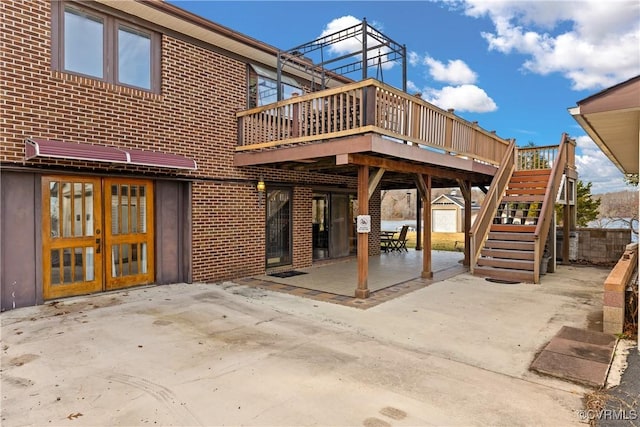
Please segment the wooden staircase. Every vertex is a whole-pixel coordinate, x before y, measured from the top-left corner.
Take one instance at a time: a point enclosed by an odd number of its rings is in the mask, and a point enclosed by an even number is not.
[[[549,189],[551,169],[537,169],[516,171],[512,174],[503,197],[498,205],[488,236],[481,251],[473,274],[504,280],[535,282],[535,233],[545,195]]]

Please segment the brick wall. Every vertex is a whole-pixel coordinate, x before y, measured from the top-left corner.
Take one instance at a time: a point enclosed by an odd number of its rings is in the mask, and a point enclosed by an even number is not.
[[[198,281],[215,281],[264,272],[264,206],[258,206],[259,198],[255,186],[258,177],[263,176],[266,183],[294,184],[294,268],[311,265],[311,185],[338,185],[355,189],[355,179],[347,177],[251,167],[239,168],[233,167],[233,155],[237,140],[236,110],[246,107],[246,63],[168,35],[162,35],[162,86],[160,95],[51,70],[51,5],[45,0],[0,1],[0,82],[2,86],[1,109],[0,161],[5,166],[24,167],[92,173],[179,176],[193,179],[193,280]],[[48,159],[24,160],[24,139],[32,137],[170,152],[195,158],[199,169],[189,172],[136,166]]]

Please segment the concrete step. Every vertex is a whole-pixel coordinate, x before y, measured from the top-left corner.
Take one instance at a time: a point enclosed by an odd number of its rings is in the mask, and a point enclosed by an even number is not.
[[[508,269],[517,270],[521,270],[534,271],[534,260],[518,260],[495,258],[490,258],[480,257],[477,262],[477,266],[485,266]]]
[[[485,257],[498,258],[517,260],[529,260],[533,261],[534,259],[533,244],[531,247],[532,250],[519,250],[505,249],[483,248],[481,251],[481,255]]]
[[[511,250],[530,251],[534,251],[534,241],[524,241],[502,240],[487,240],[485,243],[484,248],[489,249],[502,249]]]
[[[534,283],[534,275],[533,271],[527,271],[503,269],[484,266],[476,266],[474,270],[473,274],[482,277],[486,277],[503,280],[509,280],[530,283]]]

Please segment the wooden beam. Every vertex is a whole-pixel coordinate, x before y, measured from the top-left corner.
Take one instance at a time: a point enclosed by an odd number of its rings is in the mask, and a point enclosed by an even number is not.
[[[355,298],[367,298],[370,294],[368,287],[368,243],[369,233],[358,233],[357,238],[357,252],[358,274],[358,281],[355,293]],[[358,169],[358,215],[369,215],[369,193],[368,189],[369,179],[369,166],[361,165]]]
[[[456,172],[454,171],[441,169],[424,165],[408,163],[406,162],[382,158],[369,156],[361,154],[349,154],[348,156],[350,164],[363,165],[374,167],[383,168],[390,171],[405,173],[413,173],[423,175],[432,175],[438,177],[454,179],[463,179],[469,173],[466,171]]]
[[[424,225],[423,230],[423,267],[421,277],[426,278],[433,278],[431,251],[432,251],[431,232],[431,176],[427,175],[425,176],[420,176],[419,179],[423,181],[423,184],[426,190],[423,199],[423,221]]]
[[[463,265],[469,267],[470,265],[470,242],[471,220],[472,212],[471,189],[471,182],[463,180],[457,180],[465,203],[464,228],[464,256]]]
[[[383,175],[384,175],[385,169],[381,168],[380,168],[376,170],[374,174],[369,176],[368,193],[369,198],[371,198],[381,180]]]

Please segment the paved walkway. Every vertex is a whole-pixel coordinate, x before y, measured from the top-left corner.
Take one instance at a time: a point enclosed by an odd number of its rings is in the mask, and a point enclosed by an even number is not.
[[[602,284],[609,271],[595,268],[566,266],[545,277],[541,285],[500,285],[464,273],[364,310],[231,283],[155,286],[67,300],[0,313],[2,325],[2,426],[33,425],[262,425],[402,426],[435,425],[582,425],[579,416],[586,388],[528,371],[533,358],[562,326],[589,327],[601,310]]]

